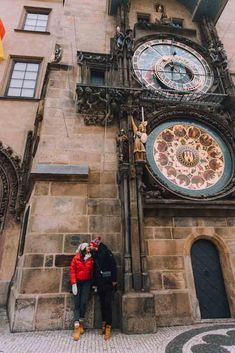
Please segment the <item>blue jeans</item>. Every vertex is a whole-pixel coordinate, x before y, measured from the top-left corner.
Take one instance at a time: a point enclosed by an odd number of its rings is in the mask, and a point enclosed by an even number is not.
[[[78,281],[77,284],[78,289],[78,293],[75,297],[74,295],[74,321],[79,321],[80,319],[84,319],[85,315],[86,307],[89,297],[89,294],[91,285],[91,281],[89,280],[87,281]]]

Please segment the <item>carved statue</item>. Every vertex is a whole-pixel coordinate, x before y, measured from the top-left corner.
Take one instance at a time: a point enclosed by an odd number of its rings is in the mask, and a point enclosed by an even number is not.
[[[134,134],[134,151],[135,161],[145,161],[146,159],[146,153],[145,146],[144,146],[147,141],[147,136],[146,131],[147,121],[143,121],[140,123],[138,127],[136,125],[134,121],[133,117],[131,117],[132,126]]]
[[[127,52],[127,57],[131,57],[133,53],[133,31],[131,29],[127,29],[126,31],[125,38],[125,44]]]
[[[122,129],[121,129],[119,134],[117,138],[117,143],[119,155],[119,162],[122,163],[128,163],[129,161],[129,141],[127,136],[124,130]]]
[[[218,51],[221,61],[222,66],[225,68],[227,67],[228,63],[228,59],[226,53],[226,52],[222,43],[221,42],[217,43],[219,44],[218,47]]]
[[[59,63],[61,61],[62,57],[63,51],[62,47],[58,44],[55,45],[54,53],[52,54],[50,62],[53,63]]]
[[[167,16],[164,6],[160,4],[156,4],[155,6],[156,10],[156,14],[155,23],[158,23],[166,25],[173,25],[172,19]]]
[[[219,61],[219,57],[218,52],[215,48],[212,42],[209,45],[208,50],[213,63],[218,63]]]
[[[160,4],[156,4],[155,6],[156,12],[156,17],[155,21],[156,23],[160,23],[162,19],[162,17],[165,11],[164,8],[164,6]]]
[[[124,46],[125,42],[125,36],[123,32],[121,32],[121,30],[119,26],[116,29],[116,34],[115,39],[117,54],[121,54],[123,51]]]

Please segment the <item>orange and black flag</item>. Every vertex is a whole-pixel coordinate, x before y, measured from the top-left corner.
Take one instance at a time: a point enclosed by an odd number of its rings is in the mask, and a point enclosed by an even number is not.
[[[5,28],[1,19],[0,20],[0,60],[4,60],[5,58],[4,50],[3,47],[2,41],[5,34]]]

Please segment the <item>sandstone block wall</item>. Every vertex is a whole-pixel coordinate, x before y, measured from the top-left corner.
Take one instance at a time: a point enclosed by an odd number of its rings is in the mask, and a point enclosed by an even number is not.
[[[156,316],[158,325],[181,324],[186,324],[200,319],[200,314],[196,295],[191,263],[190,252],[193,242],[197,239],[204,238],[212,241],[218,248],[225,284],[230,306],[232,317],[234,316],[234,279],[235,243],[234,239],[235,231],[233,217],[162,217],[153,216],[145,218],[145,240],[147,252],[147,258],[151,291],[154,295]]]

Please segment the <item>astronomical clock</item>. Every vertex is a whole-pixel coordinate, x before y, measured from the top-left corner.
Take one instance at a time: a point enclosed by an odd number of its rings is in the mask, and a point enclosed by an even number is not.
[[[146,146],[147,169],[159,184],[172,193],[181,197],[191,199],[214,199],[222,196],[223,192],[231,183],[234,168],[233,161],[233,152],[231,144],[220,129],[219,118],[211,114],[208,120],[208,112],[200,110],[200,114],[193,114],[197,109],[194,104],[191,110],[190,105],[192,101],[204,99],[204,95],[211,93],[215,86],[215,78],[214,71],[209,59],[198,46],[192,43],[192,46],[182,40],[159,38],[141,43],[136,49],[132,59],[132,65],[135,77],[141,85],[154,92],[163,99],[165,116],[159,120],[156,113],[156,122],[149,125],[148,138]],[[180,110],[180,102],[183,95],[189,101],[181,117]],[[174,114],[167,113],[168,102],[170,107],[172,98],[179,101],[173,108]]]
[[[185,44],[180,42],[166,39],[155,39],[144,43],[138,47],[133,56],[133,68],[136,76],[140,82],[148,88],[160,91],[167,95],[182,92],[204,94],[212,87],[214,80],[214,76],[213,71],[207,62],[199,52]]]

